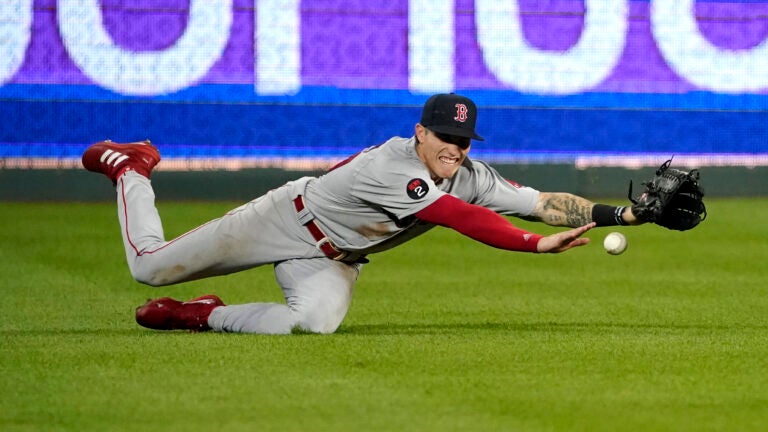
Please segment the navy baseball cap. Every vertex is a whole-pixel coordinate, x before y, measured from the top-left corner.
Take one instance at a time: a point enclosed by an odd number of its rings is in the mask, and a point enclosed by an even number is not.
[[[450,135],[464,137],[482,141],[485,140],[474,131],[477,117],[477,108],[474,102],[466,97],[452,93],[448,94],[437,94],[430,97],[426,102],[424,106],[420,123],[423,126],[435,132]]]

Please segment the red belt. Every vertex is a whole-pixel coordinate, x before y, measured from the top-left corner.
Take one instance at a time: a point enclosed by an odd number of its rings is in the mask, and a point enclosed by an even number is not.
[[[314,220],[310,219],[304,225],[316,241],[316,247],[328,257],[334,260],[342,260],[347,257],[348,252],[339,250],[330,240],[320,228]],[[299,194],[293,201],[297,213],[302,212],[305,208],[303,197]]]

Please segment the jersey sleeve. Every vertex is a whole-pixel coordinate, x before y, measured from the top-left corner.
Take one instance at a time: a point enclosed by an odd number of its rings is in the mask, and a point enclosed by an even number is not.
[[[445,195],[432,204],[418,212],[416,216],[423,221],[451,228],[473,239],[494,247],[507,250],[529,252],[537,252],[538,243],[542,236],[516,227],[502,216],[487,208],[467,203],[450,195]]]
[[[533,188],[521,185],[513,181],[505,179],[493,168],[482,161],[472,160],[472,170],[475,178],[477,194],[472,203],[489,209],[501,214],[521,217],[530,216],[533,212],[537,204],[540,192]]]

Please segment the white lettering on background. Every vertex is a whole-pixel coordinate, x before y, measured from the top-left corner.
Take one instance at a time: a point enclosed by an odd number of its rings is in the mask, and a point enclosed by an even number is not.
[[[651,4],[651,17],[652,31],[658,46],[671,68],[681,77],[701,88],[718,92],[734,93],[759,91],[768,88],[768,40],[764,40],[757,46],[751,49],[737,50],[724,49],[713,45],[701,34],[696,20],[694,0],[653,0]]]
[[[409,89],[415,92],[431,93],[448,92],[454,89],[455,85],[454,79],[455,69],[454,53],[455,47],[454,12],[454,0],[409,0],[408,20],[409,24],[408,41]]]
[[[57,10],[59,30],[66,49],[81,71],[99,85],[122,94],[133,95],[157,95],[174,92],[192,85],[205,74],[221,56],[228,41],[232,22],[232,0],[190,0],[188,21],[185,31],[171,47],[161,51],[139,52],[131,51],[117,46],[104,27],[99,0],[59,0]]]
[[[33,10],[33,0],[4,0],[0,5],[0,39],[2,43],[0,47],[0,86],[11,79],[24,62],[25,54],[30,41]]]
[[[266,95],[296,94],[302,86],[301,79],[301,65],[300,0],[258,0],[255,15],[255,85],[257,94]]]
[[[484,60],[488,68],[500,81],[525,93],[561,95],[577,93],[590,89],[605,79],[615,67],[624,48],[627,29],[628,9],[627,0],[585,0],[585,12],[583,30],[577,43],[565,52],[544,52],[531,47],[526,41],[522,31],[522,25],[516,0],[495,1],[491,0],[476,0],[475,17],[479,42]]]

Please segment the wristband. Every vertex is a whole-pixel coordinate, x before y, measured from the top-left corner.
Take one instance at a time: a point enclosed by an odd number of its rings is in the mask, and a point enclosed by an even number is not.
[[[601,204],[594,204],[592,211],[592,220],[599,226],[629,225],[623,218],[622,215],[626,208],[625,206],[618,207]]]

